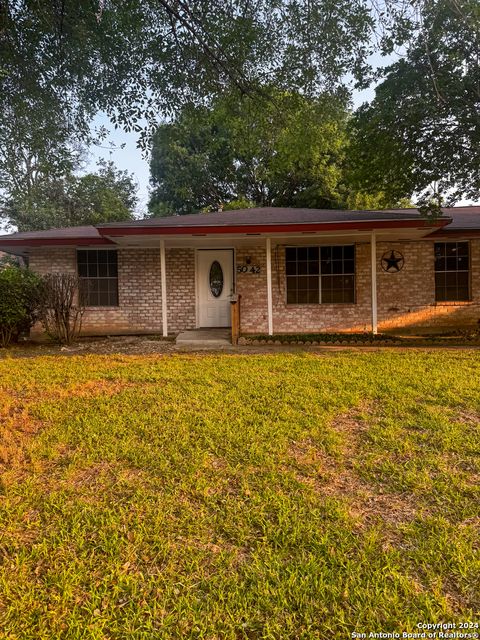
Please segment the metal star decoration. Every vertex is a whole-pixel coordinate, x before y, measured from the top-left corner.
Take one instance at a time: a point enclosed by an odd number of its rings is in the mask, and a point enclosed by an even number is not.
[[[391,250],[386,252],[382,257],[381,262],[383,270],[387,272],[398,272],[403,268],[404,264],[404,259],[403,255],[399,252],[395,250]]]

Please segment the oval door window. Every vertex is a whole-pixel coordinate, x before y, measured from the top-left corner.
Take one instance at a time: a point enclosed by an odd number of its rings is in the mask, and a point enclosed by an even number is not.
[[[210,268],[209,279],[209,284],[212,295],[216,298],[220,296],[223,290],[224,282],[223,270],[219,262],[215,260],[212,264]]]

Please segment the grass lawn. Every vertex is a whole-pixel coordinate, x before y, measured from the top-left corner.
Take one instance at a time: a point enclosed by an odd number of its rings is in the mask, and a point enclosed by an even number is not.
[[[224,355],[38,357],[0,360],[0,638],[17,639],[259,639],[263,638],[346,639],[354,632],[418,631],[417,623],[480,621],[480,358],[478,350],[425,352],[407,351]]]

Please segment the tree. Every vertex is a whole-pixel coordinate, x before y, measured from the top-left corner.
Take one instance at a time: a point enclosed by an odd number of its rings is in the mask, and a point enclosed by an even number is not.
[[[40,107],[22,104],[20,100],[14,108],[8,107],[0,119],[0,221],[18,217],[12,213],[16,208],[20,211],[32,209],[32,203],[44,202],[46,192],[53,183],[60,183],[78,167],[84,154],[84,147],[65,121],[63,114],[56,111],[54,101],[49,100]]]
[[[235,202],[240,201],[260,206],[297,206],[330,208],[343,205],[345,188],[342,184],[342,166],[346,141],[345,131],[347,118],[346,98],[342,94],[312,99],[297,94],[281,92],[270,89],[270,100],[260,103],[254,98],[231,94],[216,102],[213,108],[189,106],[183,110],[178,119],[159,128],[154,136],[151,164],[151,182],[153,189],[149,208],[153,215],[175,212],[179,213],[236,207]]]
[[[347,197],[347,209],[352,210],[380,210],[394,208],[415,208],[415,205],[409,197],[393,198],[389,197],[385,192],[381,191],[366,193],[368,192],[356,191],[351,187]]]
[[[0,112],[45,108],[49,102],[77,132],[86,132],[92,115],[102,109],[119,125],[139,131],[141,116],[154,121],[158,114],[171,115],[187,102],[199,102],[223,94],[228,87],[249,95],[255,93],[257,87],[268,84],[313,95],[341,84],[347,72],[359,76],[365,73],[371,32],[374,22],[367,0],[319,0],[315,2],[282,0],[229,0],[225,2],[172,0],[65,0],[61,2],[1,1],[0,6]]]
[[[101,222],[112,222],[133,219],[137,200],[136,195],[137,187],[128,172],[119,170],[110,162],[100,161],[98,172],[79,176],[69,173],[65,176],[45,178],[37,183],[25,194],[15,193],[6,200],[0,211],[0,217],[21,231],[39,230],[57,227],[97,224]]]
[[[440,204],[452,204],[461,198],[480,199],[480,67],[479,62],[480,40],[480,8],[476,0],[425,0],[422,4],[421,23],[410,43],[405,58],[386,69],[386,79],[377,87],[375,100],[359,110],[353,122],[353,143],[350,155],[352,162],[352,178],[358,189],[381,189],[389,199],[397,199],[416,192],[420,203],[428,210],[435,210]]]
[[[267,81],[279,87],[300,88],[309,95],[337,86],[346,73],[358,74],[364,69],[372,20],[365,0],[320,0],[316,2],[276,0],[212,2],[208,0],[188,3],[183,0],[67,0],[60,2],[0,1],[0,196],[2,209],[9,211],[8,218],[21,220],[24,208],[28,220],[22,228],[32,226],[32,210],[39,217],[34,226],[62,225],[65,217],[57,199],[64,201],[62,184],[77,165],[81,146],[91,141],[90,122],[98,111],[105,111],[116,126],[139,132],[141,145],[146,148],[158,118],[171,117],[186,103],[208,104],[231,88],[260,100],[269,99],[257,88]]]
[[[0,119],[0,190],[8,196],[20,193],[28,195],[46,179],[59,178],[72,171],[79,163],[84,153],[84,149],[64,120],[61,114],[55,112],[53,103],[44,104],[41,112],[34,108],[22,109],[22,104],[16,105],[15,110],[5,110]]]
[[[122,170],[118,170],[113,163],[101,160],[98,164],[99,168],[98,173],[90,173],[73,180],[71,190],[72,213],[71,218],[77,220],[82,220],[83,223],[94,224],[101,222],[110,222],[133,219],[133,214],[137,201],[137,188],[133,176]]]
[[[393,184],[392,192],[407,195],[435,179],[443,192],[454,185],[455,196],[477,194],[478,88],[479,12],[477,0],[378,0],[227,0],[223,2],[174,0],[64,0],[60,2],[28,2],[24,0],[0,0],[0,112],[7,123],[19,115],[28,122],[29,113],[41,123],[32,128],[46,131],[50,145],[60,151],[62,140],[87,140],[92,115],[103,110],[117,126],[140,132],[140,144],[146,148],[159,118],[176,117],[187,104],[211,106],[232,90],[264,104],[272,98],[262,87],[276,86],[277,91],[317,98],[350,83],[352,78],[365,87],[373,78],[367,59],[374,49],[388,53],[401,44],[406,51],[405,60],[392,67],[371,111],[363,109],[359,116],[358,127],[371,133],[358,136],[369,143],[378,131],[379,150],[385,150],[385,194]],[[364,159],[367,169],[357,181],[375,183],[373,169],[382,162],[379,152],[376,160]],[[375,111],[385,112],[375,127]],[[371,35],[381,29],[378,45]]]

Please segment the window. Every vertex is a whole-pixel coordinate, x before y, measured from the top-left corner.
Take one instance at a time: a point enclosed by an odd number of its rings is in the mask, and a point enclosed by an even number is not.
[[[220,297],[223,290],[224,284],[224,280],[223,271],[221,266],[219,262],[215,260],[212,264],[210,268],[209,277],[209,284],[212,295],[216,298]]]
[[[344,246],[320,247],[291,247],[286,249],[287,304],[338,303],[353,303],[355,299],[355,248],[353,244]]]
[[[443,242],[434,244],[435,260],[435,297],[436,301],[465,301],[469,300],[469,242]]]
[[[81,296],[86,306],[118,306],[118,285],[117,250],[77,250],[77,262],[78,272],[81,282]]]

